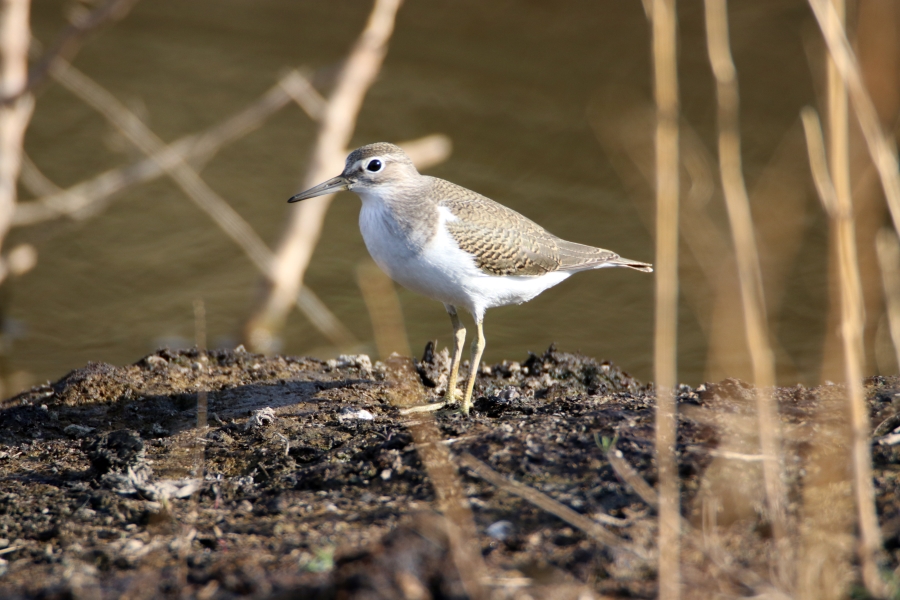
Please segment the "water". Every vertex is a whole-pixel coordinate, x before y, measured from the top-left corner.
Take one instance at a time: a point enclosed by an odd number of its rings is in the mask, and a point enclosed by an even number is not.
[[[598,111],[623,89],[643,103],[652,99],[648,25],[640,1],[409,1],[401,10],[384,69],[365,102],[352,143],[398,141],[441,132],[453,139],[454,151],[449,161],[429,171],[507,204],[565,238],[613,249],[628,258],[653,262],[653,240],[642,208],[653,192],[628,183],[592,127]],[[105,212],[87,221],[54,223],[15,231],[12,243],[27,241],[39,248],[39,266],[7,289],[6,309],[18,329],[9,360],[15,387],[58,377],[90,360],[129,364],[162,343],[191,344],[194,336],[193,300],[205,300],[209,343],[233,346],[258,288],[259,275],[234,244],[170,182],[164,179],[123,192]],[[323,91],[364,24],[370,4],[358,1],[238,0],[156,0],[141,2],[126,19],[90,38],[74,64],[143,116],[151,128],[166,142],[210,127],[260,96],[289,67],[311,67]],[[640,379],[652,379],[653,276],[622,269],[579,274],[524,306],[491,310],[486,318],[487,360],[521,359],[550,345],[615,361]],[[812,24],[804,2],[732,2],[732,41],[741,78],[745,168],[748,182],[755,182],[804,105],[816,100],[802,40]],[[284,201],[297,189],[315,133],[315,125],[293,104],[273,117],[262,128],[222,151],[201,174],[273,246],[290,207]],[[27,152],[50,179],[64,187],[139,157],[100,117],[57,85],[42,90],[27,138]],[[825,310],[825,223],[810,196],[803,216],[809,229],[796,232],[803,240],[776,323],[784,348],[781,377],[809,383],[818,379]],[[360,340],[371,342],[371,327],[355,281],[355,266],[367,256],[357,225],[359,199],[346,193],[334,201],[306,281]],[[681,2],[681,89],[684,114],[708,149],[715,154],[714,90],[707,61],[700,2]],[[402,290],[400,296],[412,347],[418,351],[429,338],[450,344],[450,323],[440,304]],[[685,300],[680,311],[679,378],[697,384],[707,373],[707,343],[696,311]],[[293,314],[283,334],[284,352],[326,355],[334,351],[300,314]],[[32,7],[35,35],[47,45],[59,31],[66,2],[43,0]],[[721,207],[710,207],[715,223],[725,223]]]

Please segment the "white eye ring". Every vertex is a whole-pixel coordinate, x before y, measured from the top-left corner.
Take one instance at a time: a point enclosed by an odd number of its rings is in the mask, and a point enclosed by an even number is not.
[[[366,165],[366,170],[373,172],[380,172],[383,168],[383,161],[379,159],[373,157]]]

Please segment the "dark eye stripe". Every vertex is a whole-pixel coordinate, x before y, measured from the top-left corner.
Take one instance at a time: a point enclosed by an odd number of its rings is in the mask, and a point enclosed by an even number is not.
[[[369,162],[366,167],[368,171],[375,172],[380,171],[382,167],[382,163],[379,159],[374,159]]]

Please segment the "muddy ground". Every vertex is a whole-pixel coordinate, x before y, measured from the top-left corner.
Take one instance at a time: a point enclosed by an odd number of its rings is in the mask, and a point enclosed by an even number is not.
[[[360,356],[329,361],[281,356],[269,358],[241,351],[161,351],[125,368],[94,363],[7,401],[0,412],[0,598],[466,598],[545,598],[656,597],[653,490],[641,492],[639,478],[654,486],[654,391],[611,364],[555,350],[482,368],[473,414],[402,415],[397,404],[437,399],[446,383],[447,355],[427,348],[422,361],[394,359],[385,364]],[[679,389],[678,458],[685,532],[683,578],[690,597],[748,596],[778,588],[772,518],[766,513],[751,389],[737,380]],[[787,447],[784,462],[791,520],[792,566],[861,595],[853,552],[853,497],[848,482],[847,418],[840,385],[776,390]],[[874,433],[873,455],[878,510],[886,549],[880,560],[886,576],[897,570],[900,545],[900,503],[897,498],[900,380],[873,377],[865,383]],[[571,509],[591,525],[565,520],[473,469],[473,459]],[[451,455],[451,476],[438,477],[425,451],[429,448]],[[449,523],[440,514],[438,497],[462,507]],[[205,403],[209,427],[196,427]]]

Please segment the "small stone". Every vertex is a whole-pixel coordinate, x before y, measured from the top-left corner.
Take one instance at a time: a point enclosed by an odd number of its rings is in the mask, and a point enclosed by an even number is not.
[[[168,366],[168,362],[165,358],[155,355],[147,356],[144,361],[148,367],[152,369],[159,368],[163,368]]]
[[[492,524],[486,528],[485,533],[492,538],[499,541],[505,541],[514,535],[515,531],[515,527],[512,522],[505,520],[501,520]]]
[[[517,388],[513,386],[507,386],[495,396],[495,401],[504,404],[509,404],[514,402],[522,395]]]

